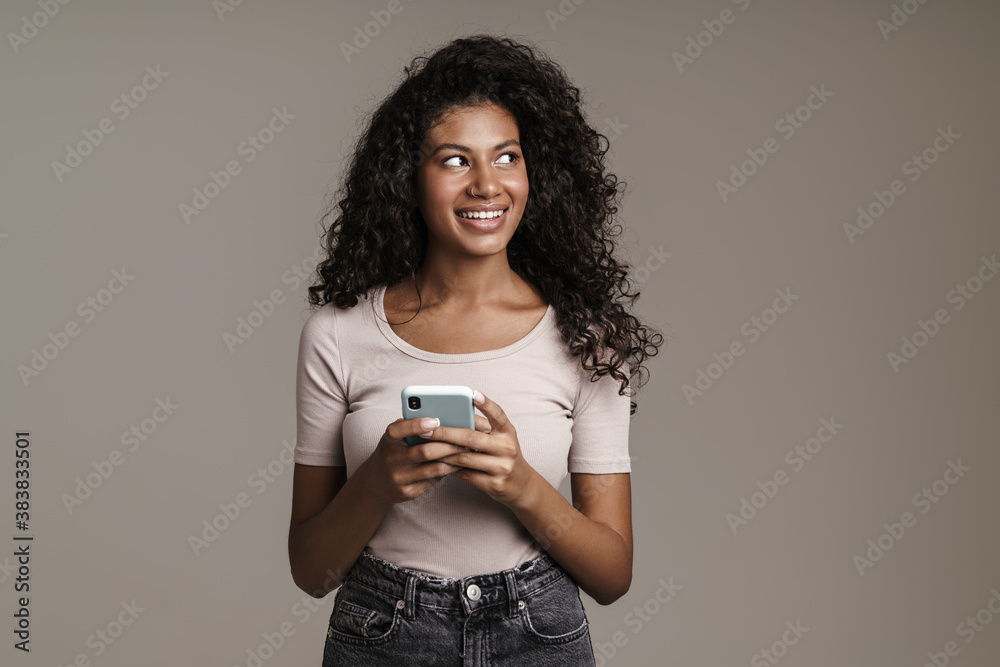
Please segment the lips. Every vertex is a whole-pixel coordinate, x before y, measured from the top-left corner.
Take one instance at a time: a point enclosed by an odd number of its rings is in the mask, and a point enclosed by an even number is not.
[[[480,231],[493,231],[502,227],[506,220],[509,213],[509,206],[506,211],[501,215],[494,218],[485,219],[473,218],[466,218],[455,213],[455,218],[465,226]]]
[[[506,210],[510,205],[493,204],[491,205],[484,205],[464,208],[456,211],[457,214],[470,214],[474,213],[476,214],[485,213],[490,214]]]

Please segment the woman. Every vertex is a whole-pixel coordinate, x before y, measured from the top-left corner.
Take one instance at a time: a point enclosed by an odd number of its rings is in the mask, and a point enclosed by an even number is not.
[[[314,310],[301,331],[297,376],[297,434],[289,554],[293,580],[316,598],[336,588],[323,665],[594,665],[594,657],[579,587],[604,606],[625,595],[631,583],[632,545],[628,424],[636,408],[624,391],[663,339],[617,303],[622,296],[636,300],[610,238],[620,182],[603,167],[607,140],[590,126],[581,113],[579,93],[559,66],[530,47],[507,38],[479,35],[456,40],[405,68],[406,78],[375,111],[349,164],[339,211],[325,234],[328,258],[317,267],[319,282],[308,290]],[[400,391],[409,384],[456,384],[477,388],[475,429],[450,428],[401,418]],[[557,490],[568,471],[572,476],[572,506]],[[431,441],[410,447],[403,438],[421,434]]]

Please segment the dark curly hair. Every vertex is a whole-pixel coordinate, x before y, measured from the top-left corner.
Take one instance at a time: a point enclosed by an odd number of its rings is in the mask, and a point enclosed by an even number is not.
[[[624,183],[605,169],[604,158],[610,142],[586,121],[581,111],[581,94],[560,66],[535,48],[506,37],[481,34],[453,40],[429,56],[416,56],[396,89],[375,109],[346,168],[347,179],[334,195],[339,199],[320,219],[336,216],[324,233],[323,244],[328,256],[315,269],[319,279],[309,289],[309,303],[316,308],[332,301],[339,308],[353,307],[371,288],[414,277],[423,261],[428,239],[426,224],[414,202],[416,169],[423,157],[425,133],[452,109],[491,103],[507,111],[516,121],[528,176],[529,194],[521,220],[506,248],[511,269],[535,288],[553,305],[563,340],[594,381],[609,373],[622,384],[618,393],[623,395],[633,376],[639,379],[632,392],[646,383],[645,359],[656,354],[663,337],[624,309],[621,298],[633,305],[640,293],[631,291],[626,265],[615,259],[612,238],[622,231],[614,221]],[[630,415],[638,406],[631,400]]]

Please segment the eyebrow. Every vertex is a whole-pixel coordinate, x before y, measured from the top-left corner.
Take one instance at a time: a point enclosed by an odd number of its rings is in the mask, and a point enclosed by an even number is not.
[[[437,146],[427,157],[431,157],[443,150],[448,149],[467,153],[471,153],[473,151],[468,147],[463,145],[451,143],[444,143]],[[494,151],[498,151],[509,146],[516,146],[520,147],[520,143],[515,139],[509,139],[496,145],[493,149]]]

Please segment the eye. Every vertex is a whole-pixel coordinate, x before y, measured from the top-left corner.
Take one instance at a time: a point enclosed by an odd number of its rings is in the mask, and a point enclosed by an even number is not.
[[[508,156],[510,157],[510,161],[500,161],[500,164],[510,165],[515,164],[520,159],[520,155],[515,152],[509,152],[501,155],[501,159]],[[445,159],[442,164],[449,166],[463,166],[460,164],[449,163],[454,160],[466,161],[465,157],[461,155],[454,155]]]

